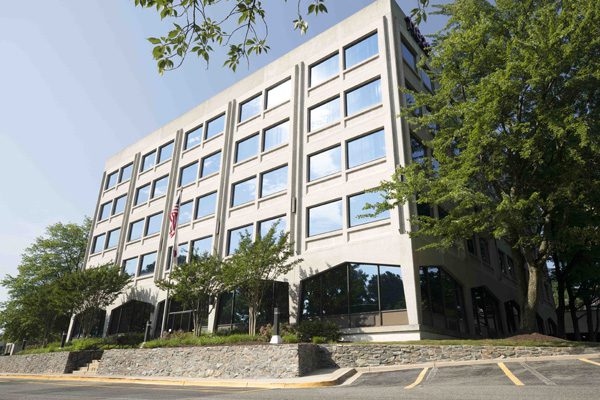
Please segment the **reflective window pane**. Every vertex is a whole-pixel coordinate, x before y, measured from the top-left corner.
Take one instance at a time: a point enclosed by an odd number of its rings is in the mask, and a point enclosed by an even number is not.
[[[380,78],[367,84],[346,93],[346,115],[352,115],[363,110],[382,102],[381,93],[381,83]]]
[[[341,146],[337,146],[328,150],[309,156],[309,182],[341,171]]]
[[[309,236],[312,236],[328,232],[330,232],[342,229],[342,225],[343,221],[342,216],[342,201],[338,200],[333,202],[310,208],[308,209],[309,227]]]
[[[348,315],[348,295],[347,284],[348,280],[347,273],[347,266],[343,264],[343,266],[332,268],[324,272],[321,277],[322,281],[321,289],[322,295],[322,316]]]
[[[223,132],[224,132],[225,117],[225,113],[221,115],[208,122],[207,125],[205,139],[209,139]]]
[[[116,185],[118,176],[118,171],[116,171],[112,173],[108,175],[107,174],[105,189],[108,189],[113,187]]]
[[[202,159],[202,168],[201,177],[203,177],[219,172],[221,157],[221,151],[209,156]]]
[[[378,46],[377,33],[376,33],[345,49],[344,52],[344,67],[348,68],[361,62],[377,54],[378,52]]]
[[[189,249],[189,245],[186,241],[186,243],[181,244],[178,246],[177,259],[177,263],[178,265],[185,264],[188,260]]]
[[[237,250],[243,234],[247,234],[252,235],[253,233],[253,225],[248,225],[239,228],[233,229],[229,231],[228,244],[228,248],[227,255],[231,255]]]
[[[195,256],[199,256],[205,253],[212,253],[212,238],[210,235],[209,237],[198,239],[191,242],[192,244],[192,255]]]
[[[147,222],[145,234],[145,236],[147,236],[160,232],[162,220],[162,212],[148,217]]]
[[[267,90],[266,95],[266,108],[268,109],[275,106],[290,100],[291,96],[291,91],[292,87],[290,78],[284,82],[272,88]]]
[[[200,144],[202,139],[202,126],[199,126],[193,130],[186,133],[184,144],[184,150],[192,148]]]
[[[156,252],[154,253],[146,254],[141,257],[139,276],[145,275],[154,273],[156,262],[157,254]]]
[[[256,156],[258,152],[259,142],[259,138],[258,134],[256,134],[251,136],[236,143],[236,147],[235,160],[236,163],[250,158]]]
[[[325,60],[324,60],[317,64],[310,67],[310,86],[314,86],[326,80],[339,73],[339,57],[338,52]]]
[[[132,173],[133,168],[133,164],[131,163],[121,168],[120,174],[119,177],[119,182],[124,182],[130,180]]]
[[[404,42],[402,42],[401,47],[402,52],[402,56],[404,60],[412,69],[416,71],[417,69],[416,60],[417,62],[416,57],[414,53],[408,47]]]
[[[196,213],[195,217],[196,219],[211,215],[215,213],[216,207],[217,193],[216,192],[199,197],[197,201]]]
[[[411,144],[411,157],[413,161],[419,163],[423,163],[426,157],[426,148],[423,144],[418,138],[411,134],[410,136]]]
[[[192,218],[193,208],[193,201],[187,201],[189,202],[182,203],[180,206],[178,217],[178,225],[180,225],[185,224],[191,222]]]
[[[289,125],[289,121],[285,121],[264,131],[263,144],[263,151],[267,151],[280,145],[288,142]]]
[[[261,174],[261,190],[260,197],[264,197],[275,193],[283,191],[287,189],[288,168],[287,165],[277,169]]]
[[[179,182],[179,186],[185,186],[191,183],[196,181],[198,173],[198,161],[188,165],[181,168],[180,171]]]
[[[378,311],[378,267],[375,265],[355,264],[350,266],[349,274],[350,296],[350,313],[361,313]]]
[[[154,198],[166,195],[168,188],[168,183],[169,177],[165,176],[161,178],[154,181],[151,196],[151,198]]]
[[[384,131],[381,130],[353,140],[347,143],[347,158],[348,168],[352,168],[365,163],[378,159],[385,158],[385,146]]]
[[[331,124],[339,120],[340,118],[340,99],[341,98],[337,97],[323,104],[313,108],[309,110],[309,130],[313,131]]]
[[[379,281],[380,290],[381,310],[389,310],[406,309],[406,304],[401,271],[401,267],[385,266],[380,266],[379,269],[380,276]]]
[[[156,151],[153,151],[143,156],[142,161],[142,165],[141,170],[142,172],[147,170],[155,165],[156,157]]]
[[[136,240],[141,238],[144,224],[144,220],[140,220],[130,223],[128,239],[130,241]]]
[[[373,205],[385,201],[381,193],[374,192],[365,193],[356,195],[349,197],[349,210],[350,226],[355,226],[371,222],[390,218],[389,211],[385,211],[373,217],[358,217],[373,212],[372,210],[365,210],[364,208],[367,203]]]
[[[140,187],[136,190],[136,195],[134,205],[138,205],[147,202],[150,196],[150,191],[151,187],[150,183]]]
[[[282,233],[283,233],[287,230],[286,217],[282,216],[283,217],[279,217],[259,222],[259,233],[260,237],[265,237],[269,231],[272,227],[276,226],[275,236],[277,236]]]
[[[255,200],[256,194],[256,178],[254,177],[247,180],[233,184],[233,191],[232,206],[235,206],[250,202]]]
[[[112,215],[116,215],[121,213],[124,212],[125,207],[127,198],[127,195],[123,195],[115,199],[114,202],[112,211]]]
[[[98,219],[100,221],[107,219],[109,217],[111,208],[112,202],[109,202],[102,204],[100,207]]]
[[[429,91],[433,91],[433,88],[430,76],[428,74],[425,70],[420,70],[421,79],[422,79],[424,85]]]
[[[158,159],[157,163],[161,163],[167,160],[171,159],[173,151],[173,142],[171,142],[159,148]]]
[[[109,249],[116,247],[118,244],[119,239],[120,235],[120,228],[118,228],[108,232],[106,248]]]
[[[123,261],[123,272],[130,276],[135,276],[137,271],[138,259],[137,257],[129,259]]]
[[[261,111],[262,95],[258,95],[246,101],[240,105],[240,115],[239,122],[242,122],[260,113]]]
[[[92,254],[98,253],[101,252],[104,248],[106,234],[102,234],[95,237],[94,237],[92,249]]]

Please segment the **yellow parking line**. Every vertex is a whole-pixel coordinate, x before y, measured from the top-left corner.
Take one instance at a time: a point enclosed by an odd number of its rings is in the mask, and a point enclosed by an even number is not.
[[[424,378],[426,374],[429,369],[429,367],[425,367],[420,373],[416,379],[413,383],[407,386],[405,386],[405,389],[411,389],[415,387],[421,383]]]
[[[600,363],[583,358],[580,358],[579,360],[584,362],[592,364],[598,366],[600,366]]]
[[[524,386],[523,382],[518,379],[506,366],[504,363],[501,362],[497,364],[500,368],[505,374],[515,385],[520,386]]]

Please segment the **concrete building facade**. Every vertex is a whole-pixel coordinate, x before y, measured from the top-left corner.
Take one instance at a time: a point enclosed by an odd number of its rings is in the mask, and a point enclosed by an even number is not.
[[[374,218],[360,218],[365,202],[375,202],[378,194],[364,194],[392,175],[396,167],[428,156],[428,151],[422,144],[429,132],[413,132],[399,113],[411,98],[401,95],[400,87],[433,91],[434,83],[415,63],[424,55],[420,35],[393,0],[379,0],[108,159],[103,176],[87,256],[87,268],[113,261],[133,276],[131,288],[107,311],[104,334],[129,331],[150,317],[157,333],[167,294],[157,288],[154,281],[167,276],[170,263],[169,213],[180,190],[181,204],[178,244],[181,258],[207,250],[225,257],[234,251],[241,230],[257,235],[280,219],[279,227],[288,230],[302,264],[284,277],[270,295],[289,308],[289,321],[322,317],[340,324],[347,340],[405,340],[453,336],[503,336],[514,332],[524,296],[519,284],[525,271],[518,267],[508,247],[496,240],[475,236],[465,247],[446,252],[416,251],[419,243],[409,237],[411,213],[426,212],[438,218],[444,209],[419,209],[411,202]],[[208,330],[243,323],[243,301],[228,293],[209,317]],[[552,300],[548,295],[539,310],[541,327],[551,330]],[[169,325],[181,323],[184,314],[170,308]]]

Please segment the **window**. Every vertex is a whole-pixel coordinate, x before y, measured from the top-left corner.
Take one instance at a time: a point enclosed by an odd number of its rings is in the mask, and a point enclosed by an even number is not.
[[[340,118],[340,98],[336,97],[324,103],[313,108],[309,109],[309,130],[313,131],[331,124],[339,120]]]
[[[153,184],[152,188],[151,197],[153,199],[162,196],[166,195],[168,188],[168,183],[169,179],[168,175],[154,181]]]
[[[348,168],[353,168],[355,167],[377,159],[385,158],[385,146],[384,131],[380,130],[347,142],[347,158]]]
[[[118,228],[108,232],[106,243],[106,248],[108,249],[115,248],[118,244],[119,239],[120,235],[120,228]]]
[[[180,206],[178,217],[178,225],[186,224],[187,223],[191,222],[192,218],[193,210],[193,201],[187,201],[189,202],[182,203]]]
[[[142,172],[147,170],[155,165],[156,157],[156,151],[153,151],[143,156],[142,161],[142,166],[141,170]]]
[[[123,195],[115,199],[113,204],[112,215],[116,215],[124,212],[125,207],[127,198],[127,195]]]
[[[325,204],[313,207],[308,209],[308,223],[309,227],[308,232],[308,236],[312,236],[342,229],[342,200],[337,200]]]
[[[410,135],[411,153],[411,158],[413,162],[422,163],[426,160],[426,148],[420,140],[412,134]]]
[[[463,293],[460,284],[448,274],[443,268],[436,266],[427,266],[419,268],[419,273],[421,293],[421,306],[424,324],[441,329],[446,329],[466,333],[467,329],[464,313]]]
[[[180,171],[179,182],[179,186],[185,186],[191,183],[196,181],[198,172],[198,161],[188,165],[181,168]]]
[[[235,163],[248,159],[257,155],[259,144],[259,138],[258,134],[254,134],[254,135],[239,141],[236,144]]]
[[[162,220],[162,212],[155,214],[148,217],[147,220],[145,232],[145,236],[147,236],[155,234],[159,232],[160,232]]]
[[[432,82],[430,77],[425,70],[420,70],[420,73],[422,81],[424,85],[429,91],[433,91],[433,89]]]
[[[376,221],[390,218],[389,210],[372,217],[358,217],[373,212],[373,210],[367,210],[364,208],[367,203],[374,205],[385,201],[381,192],[369,192],[356,195],[350,196],[348,200],[349,204],[349,225],[351,227]]]
[[[187,243],[179,244],[178,248],[177,257],[177,264],[182,264],[186,263],[188,259],[189,249],[189,244],[186,242]]]
[[[215,173],[219,172],[220,163],[221,159],[221,151],[213,154],[202,159],[202,164],[201,177],[205,177]]]
[[[123,261],[123,272],[128,275],[131,276],[135,276],[137,271],[138,262],[138,258],[134,257]]]
[[[503,335],[503,331],[499,309],[499,303],[497,299],[487,287],[483,286],[480,287],[472,288],[471,291],[475,328],[475,333],[480,336],[485,337],[497,337]]]
[[[352,115],[382,102],[381,95],[381,83],[380,78],[350,91],[346,92],[346,116]]]
[[[100,206],[99,215],[98,220],[101,221],[105,220],[109,217],[111,209],[111,206],[112,202],[106,202]]]
[[[253,225],[249,225],[238,228],[230,230],[228,236],[228,242],[227,255],[233,254],[237,250],[243,235],[248,235],[253,236]]]
[[[262,95],[259,94],[254,97],[240,104],[240,113],[239,122],[242,122],[250,118],[259,114],[261,110]]]
[[[337,146],[330,149],[315,154],[308,157],[309,181],[311,181],[334,174],[341,171],[341,146]]]
[[[344,68],[346,69],[355,65],[377,54],[378,54],[378,43],[377,32],[348,47],[344,49]]]
[[[124,182],[130,180],[131,176],[132,176],[133,164],[131,163],[121,168],[119,178],[119,183]]]
[[[410,109],[410,108],[414,106],[416,102],[412,93],[408,92],[404,92],[403,94],[405,102],[406,107]],[[415,91],[406,81],[405,85],[407,91],[415,92]],[[413,110],[413,114],[417,116],[421,114],[421,112],[420,108],[416,108]]]
[[[405,63],[415,71],[417,70],[416,60],[416,56],[410,48],[403,42],[401,44],[402,56],[404,60]]]
[[[172,158],[173,150],[173,142],[171,142],[164,145],[159,148],[157,164],[159,164]]]
[[[283,103],[291,99],[291,90],[292,88],[291,83],[291,79],[289,79],[266,91],[266,109],[268,109]]]
[[[106,178],[105,189],[106,190],[107,190],[115,186],[117,182],[118,175],[118,171],[115,171],[115,172],[108,174]]]
[[[195,219],[197,219],[211,215],[215,213],[216,207],[217,192],[215,192],[199,197],[197,200]]]
[[[500,250],[498,250],[498,259],[501,272],[505,275],[508,275],[508,270],[506,262],[505,253]]]
[[[479,238],[479,244],[481,257],[482,261],[486,264],[490,264],[490,260],[489,245],[487,240],[483,238]]]
[[[129,230],[128,241],[131,241],[136,240],[141,238],[144,224],[144,220],[143,219],[130,223]]]
[[[95,236],[93,242],[92,250],[92,254],[98,253],[102,251],[104,248],[106,235],[104,234],[100,234],[102,235]]]
[[[184,150],[190,149],[196,146],[200,145],[202,138],[202,125],[201,125],[186,133],[185,137],[184,146]]]
[[[235,206],[247,203],[255,200],[256,192],[256,178],[252,176],[252,178],[233,184],[233,189],[232,206]]]
[[[192,256],[199,256],[205,253],[211,254],[212,250],[212,238],[213,237],[210,236],[203,238],[191,241],[192,252]]]
[[[467,239],[467,249],[469,253],[475,256],[477,255],[475,244],[475,238],[473,235],[471,238]]]
[[[221,115],[213,119],[207,123],[205,139],[209,139],[216,136],[224,131],[225,118],[225,114],[221,114]]]
[[[280,167],[274,170],[261,174],[260,193],[260,197],[264,197],[279,192],[287,190],[288,167],[287,166]]]
[[[289,125],[289,121],[286,121],[265,130],[263,134],[263,151],[267,151],[280,145],[288,142]]]
[[[337,52],[335,54],[324,60],[310,67],[310,86],[315,86],[339,73],[339,56]]]
[[[516,272],[514,263],[513,258],[507,255],[507,265],[508,271],[510,276],[514,278],[516,277]]]
[[[136,191],[135,204],[133,205],[138,205],[147,202],[150,196],[150,190],[151,186],[150,184],[146,184],[146,185],[139,187]]]
[[[146,254],[142,256],[141,255],[139,275],[140,276],[154,273],[156,262],[157,254],[155,251],[154,253]]]
[[[269,231],[272,227],[276,226],[275,235],[276,236],[285,232],[287,229],[285,216],[282,216],[259,222],[258,226],[259,226],[258,230],[260,237],[265,237]]]

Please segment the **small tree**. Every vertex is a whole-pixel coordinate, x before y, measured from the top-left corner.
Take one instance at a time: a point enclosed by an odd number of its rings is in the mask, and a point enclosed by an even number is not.
[[[274,224],[265,236],[253,240],[251,234],[247,232],[240,234],[240,242],[238,248],[231,258],[225,275],[229,288],[237,288],[249,304],[249,334],[253,336],[256,332],[256,323],[265,288],[265,282],[274,280],[290,271],[296,265],[303,259],[290,260],[295,256],[293,245],[289,240],[289,232],[276,233],[278,224]]]
[[[206,253],[199,256],[194,256],[189,263],[182,264],[175,267],[171,273],[169,280],[161,280],[157,282],[157,286],[164,290],[170,290],[174,299],[182,303],[183,308],[193,310],[194,335],[201,336],[202,318],[207,309],[209,314],[214,307],[215,302],[209,300],[219,295],[224,289],[223,273],[222,272],[225,263],[220,257]]]

